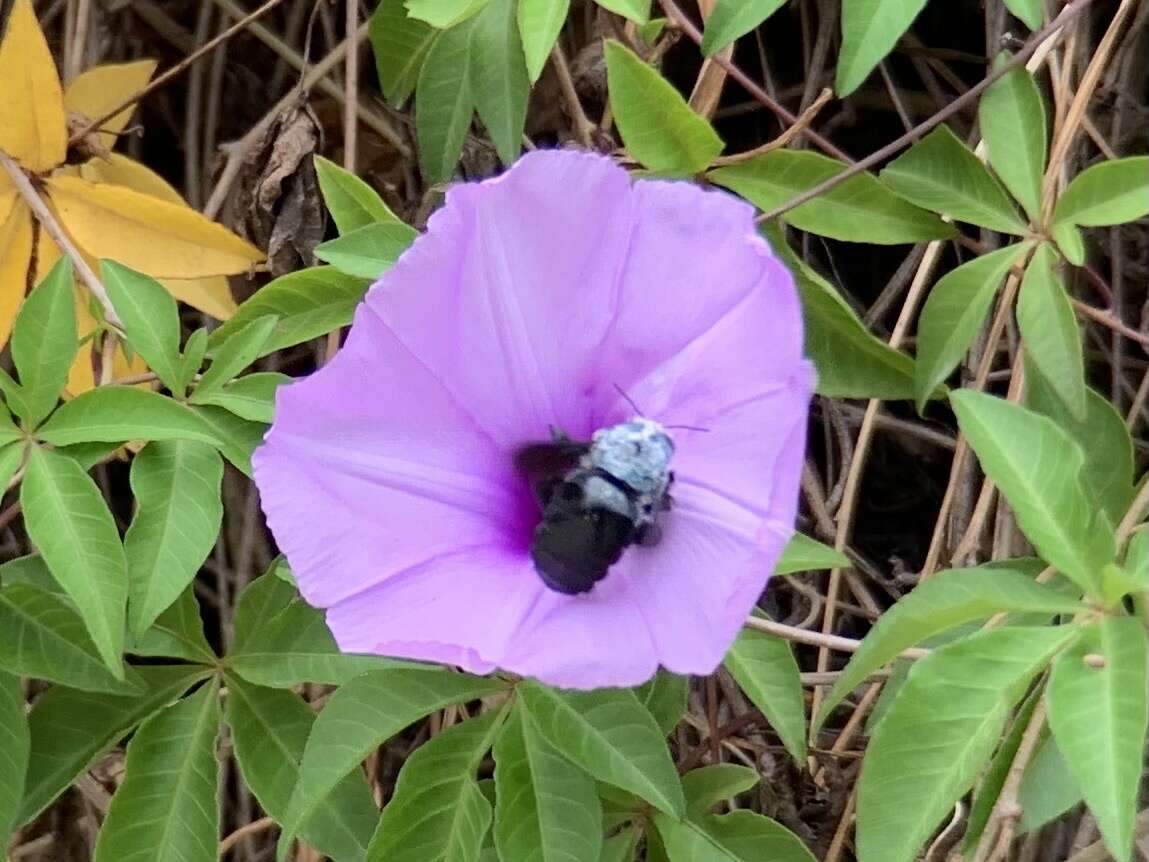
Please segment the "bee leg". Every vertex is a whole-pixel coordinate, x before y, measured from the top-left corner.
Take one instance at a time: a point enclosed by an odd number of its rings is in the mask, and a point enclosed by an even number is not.
[[[635,535],[635,543],[642,547],[652,547],[656,545],[661,541],[662,535],[662,528],[656,523],[652,522],[640,525],[637,529]]]

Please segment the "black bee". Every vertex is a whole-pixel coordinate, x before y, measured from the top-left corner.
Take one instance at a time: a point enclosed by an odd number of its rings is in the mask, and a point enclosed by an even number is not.
[[[586,593],[601,579],[629,545],[655,545],[660,537],[657,514],[670,507],[669,489],[674,477],[668,467],[675,447],[664,426],[651,420],[638,417],[597,431],[589,442],[577,442],[556,431],[554,442],[528,445],[519,451],[515,460],[520,471],[530,479],[544,514],[534,533],[530,551],[539,575],[550,589],[566,594]]]

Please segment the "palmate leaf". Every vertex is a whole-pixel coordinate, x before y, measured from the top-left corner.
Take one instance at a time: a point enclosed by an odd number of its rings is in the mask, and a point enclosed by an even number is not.
[[[1065,403],[1071,415],[1080,422],[1085,417],[1087,388],[1084,378],[1084,360],[1080,334],[1070,298],[1055,270],[1058,261],[1050,245],[1042,244],[1035,251],[1023,278],[1016,309],[1017,321],[1027,355],[1050,386]]]
[[[1042,557],[1089,594],[1097,589],[1102,568],[1114,559],[1114,537],[1086,492],[1081,476],[1085,456],[1070,436],[1048,419],[1010,402],[968,389],[952,393],[950,399],[962,429],[987,475],[995,482],[1012,507],[1022,530]]]
[[[494,144],[501,161],[509,165],[520,153],[525,124],[530,84],[516,20],[518,0],[487,0],[487,4],[475,18],[469,61],[472,65],[473,96],[477,112]]]
[[[22,686],[18,677],[0,671],[0,774],[7,776],[0,784],[0,846],[6,846],[19,811],[30,747],[30,734],[25,713],[25,704]]]
[[[192,408],[157,393],[129,386],[107,385],[85,392],[62,405],[36,433],[43,442],[58,446],[100,442],[121,443],[133,440],[191,440],[219,446],[220,441],[214,431]]]
[[[80,113],[89,119],[102,118],[110,111],[124,104],[150,81],[157,66],[156,60],[140,60],[127,63],[104,64],[87,69],[71,80],[64,92],[64,105],[67,110]],[[118,136],[127,126],[135,109],[134,103],[100,124],[99,138],[103,146],[110,150],[116,145]]]
[[[750,32],[760,25],[784,4],[785,0],[718,0],[714,4],[709,16],[706,20],[701,48],[704,55],[711,56],[738,38]]]
[[[1069,770],[1052,734],[1047,730],[1028,765],[1018,792],[1018,801],[1023,811],[1019,824],[1019,829],[1026,832],[1036,829],[1058,817],[1081,802],[1083,795],[1075,777]]]
[[[720,816],[703,814],[678,822],[662,814],[656,815],[655,823],[669,862],[756,862],[767,859],[773,862],[815,862],[814,857],[797,836],[775,821],[754,812],[743,810]]]
[[[304,602],[290,585],[269,573],[252,582],[240,597],[235,620],[235,641],[227,659],[228,666],[249,682],[271,687],[288,688],[306,682],[340,685],[364,672],[396,666],[396,662],[378,656],[348,654],[340,651],[326,625],[323,613]]]
[[[9,396],[10,406],[31,426],[37,425],[55,407],[68,380],[68,373],[77,345],[77,328],[73,290],[73,273],[70,261],[62,259],[24,302],[16,318],[11,337],[11,354],[21,383],[15,397]]]
[[[500,858],[525,862],[598,862],[602,837],[602,813],[594,781],[588,774],[555,751],[516,710],[503,727],[494,745],[496,795],[494,835]]]
[[[917,355],[915,365],[915,395],[919,411],[923,410],[933,392],[946,379],[969,349],[983,324],[999,288],[1013,265],[1032,244],[1022,242],[978,256],[952,270],[940,279],[931,290],[920,315],[917,334]]]
[[[882,58],[891,50],[925,5],[926,0],[843,0],[841,16],[842,45],[838,60],[835,89],[840,96],[845,96],[857,89]]]
[[[62,223],[83,250],[96,257],[115,260],[130,268],[158,278],[194,278],[243,272],[264,257],[260,251],[222,226],[210,221],[192,209],[135,191],[126,187],[92,183],[75,176],[56,175],[46,180],[46,190]]]
[[[37,172],[48,170],[64,162],[67,144],[66,117],[61,86],[52,55],[37,21],[31,0],[16,0],[11,6],[0,50],[0,116],[7,118],[0,128],[0,150],[8,154],[27,170]]]
[[[664,669],[659,669],[653,678],[634,690],[640,701],[654,719],[665,736],[670,734],[686,712],[690,678],[670,673]]]
[[[1055,661],[1048,688],[1049,720],[1057,744],[1082,791],[1110,852],[1120,861],[1131,859],[1133,840],[1133,828],[1149,712],[1149,692],[1146,687],[1148,642],[1143,621],[1130,617],[1105,617],[1084,628],[1082,638]]]
[[[180,325],[177,306],[171,294],[153,279],[112,261],[101,261],[101,276],[117,314],[122,322],[130,344],[169,389],[178,397],[183,395],[180,379]]]
[[[135,637],[141,635],[166,608],[171,605],[193,579],[214,545],[222,520],[223,510],[220,493],[223,470],[222,460],[214,447],[188,439],[150,442],[133,460],[130,473],[131,487],[137,502],[137,511],[124,537],[129,579],[129,627]]]
[[[619,131],[630,155],[652,171],[680,174],[692,174],[704,171],[723,148],[723,142],[705,119],[694,112],[674,87],[629,49],[617,41],[607,39],[605,51],[611,104]]]
[[[275,330],[259,350],[260,357],[317,337],[351,323],[355,308],[362,299],[368,286],[367,280],[341,273],[332,267],[313,267],[282,276],[270,282],[243,304],[232,318],[212,333],[208,343],[211,349],[218,348],[242,329],[262,317],[271,316],[278,318]]]
[[[502,712],[489,712],[448,728],[422,745],[408,758],[400,772],[394,796],[384,809],[368,852],[368,862],[477,862],[485,834],[491,821],[491,807],[475,780],[475,771],[499,729]]]
[[[897,195],[870,173],[860,173],[785,214],[785,220],[797,228],[834,239],[875,244],[910,243],[950,237],[956,231],[935,214],[915,206]],[[760,209],[769,210],[812,188],[846,169],[843,163],[814,152],[777,149],[744,162],[710,171],[708,178],[744,197]]]
[[[227,679],[228,695],[226,716],[235,748],[235,756],[245,782],[266,812],[278,820],[283,820],[298,777],[299,763],[316,715],[296,693],[254,686],[229,674]],[[342,862],[363,862],[379,814],[363,774],[354,772],[347,776],[317,808],[301,829],[301,837],[314,848]]]
[[[720,763],[703,766],[692,770],[682,776],[683,789],[686,800],[688,816],[703,814],[715,805],[751,789],[757,785],[760,779],[756,770],[749,767],[727,763]]]
[[[630,20],[639,25],[646,25],[650,19],[651,0],[594,0],[601,7]]]
[[[407,15],[404,0],[381,0],[370,20],[369,34],[380,84],[387,101],[398,108],[413,91],[428,50],[440,32],[425,22]],[[333,216],[342,233],[344,229],[333,211]],[[325,200],[329,196],[324,189]]]
[[[332,217],[341,237],[369,225],[380,223],[402,223],[376,192],[365,181],[326,158],[318,155],[314,157],[317,176],[325,204]],[[389,4],[385,1],[380,8]]]
[[[266,425],[246,420],[239,417],[227,410],[209,405],[199,406],[194,405],[189,408],[205,423],[211,428],[218,447],[224,458],[246,476],[251,478],[253,474],[251,459],[253,451],[262,441],[267,429]]]
[[[794,533],[783,550],[774,570],[774,575],[784,575],[802,571],[816,571],[851,565],[849,558],[831,547],[800,533]]]
[[[127,652],[141,656],[175,658],[213,666],[217,661],[216,654],[206,639],[198,601],[195,596],[193,585],[189,585],[179,596],[154,622],[147,630],[133,640]]]
[[[31,735],[31,749],[24,796],[18,822],[26,823],[33,819],[72,783],[77,775],[132,728],[160,708],[171,702],[212,672],[202,667],[180,665],[176,666],[145,666],[137,669],[147,691],[138,697],[90,693],[59,686],[52,687],[38,699],[28,718]]]
[[[1031,74],[1026,69],[1016,68],[1006,73],[987,89],[979,102],[978,119],[987,148],[989,162],[1008,190],[1023,206],[1032,221],[1037,222],[1041,215],[1042,182],[1047,154],[1046,117],[1041,95]],[[1003,55],[998,62],[1008,60],[1008,55]]]
[[[1040,29],[1044,16],[1044,3],[1040,0],[1004,0],[1004,4],[1011,13],[1022,21],[1032,30]]]
[[[1105,226],[1130,222],[1149,214],[1149,195],[1144,194],[1149,179],[1149,155],[1107,161],[1091,166],[1074,178],[1058,200],[1053,217],[1054,227],[1066,224],[1086,226]]]
[[[751,629],[742,629],[724,660],[724,665],[750,700],[766,717],[788,751],[799,763],[806,758],[806,724],[804,700],[799,670],[790,647],[786,641]]]
[[[915,664],[886,714],[872,734],[859,785],[857,842],[859,862],[909,862],[956,800],[970,788],[998,740],[1013,702],[1021,695],[1024,685],[1077,634],[1072,626],[1056,627],[1002,627],[984,630],[939,648]]]
[[[408,16],[425,22],[438,29],[447,29],[465,21],[480,12],[491,0],[404,0]]]
[[[194,401],[220,389],[259,357],[264,346],[276,329],[277,318],[271,315],[255,319],[235,331],[231,337],[224,341],[214,350],[210,366],[201,377],[190,400]]]
[[[541,736],[561,753],[596,778],[637,795],[662,811],[678,816],[685,809],[681,787],[659,728],[631,691],[620,689],[602,689],[586,692],[562,692],[527,680],[517,688],[526,719]]]
[[[1080,603],[1050,587],[1035,582],[1031,575],[1002,563],[975,568],[946,570],[921,583],[881,616],[859,647],[826,697],[815,726],[820,727],[838,704],[871,673],[885,665],[905,649],[963,624],[985,619],[1002,612],[1061,614],[1075,614],[1083,609]]]
[[[534,83],[542,72],[566,20],[571,0],[518,0],[517,22],[526,63],[529,82]]]
[[[89,635],[81,617],[65,597],[26,583],[7,582],[0,589],[0,630],[5,634],[0,640],[0,669],[22,676],[38,678],[89,691],[125,694],[139,693],[135,684],[123,678],[122,661],[119,677],[113,675],[104,662]]]
[[[235,379],[223,385],[220,389],[203,394],[197,392],[190,401],[200,405],[213,405],[224,409],[246,420],[270,425],[274,417],[276,391],[279,387],[291,383],[293,378],[278,372],[256,372]]]
[[[417,235],[415,230],[399,220],[376,222],[364,225],[333,239],[320,244],[315,250],[316,257],[345,273],[362,278],[377,279],[387,270],[410,245]]]
[[[906,199],[924,208],[951,216],[955,219],[1006,233],[1020,235],[1025,233],[1026,225],[1017,214],[1013,204],[1006,192],[975,155],[947,126],[941,125],[880,172],[881,179]]]
[[[435,670],[389,669],[359,675],[339,688],[316,720],[300,764],[300,776],[283,821],[279,848],[280,860],[284,857],[300,827],[339,784],[368,754],[400,730],[436,709],[495,693],[506,688],[501,681]]]
[[[21,491],[21,499],[27,531],[55,578],[75,603],[101,657],[116,678],[123,678],[122,658],[128,585],[125,556],[113,518],[97,486],[77,462],[56,452],[36,447],[30,451]]]
[[[444,183],[454,174],[471,121],[475,102],[473,68],[470,61],[472,35],[475,23],[472,18],[441,33],[430,48],[419,75],[415,101],[416,129],[421,168],[429,183]]]
[[[127,748],[124,780],[114,795],[96,844],[92,862],[214,862],[218,857],[219,810],[217,796],[219,766],[216,751],[220,714],[217,682],[213,680],[186,698],[148,719],[136,732]]]

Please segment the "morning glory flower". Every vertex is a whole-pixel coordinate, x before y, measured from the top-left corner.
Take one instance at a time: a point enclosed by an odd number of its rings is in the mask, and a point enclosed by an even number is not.
[[[318,372],[277,392],[276,420],[253,460],[264,511],[306,600],[322,609],[341,650],[454,664],[477,674],[500,669],[571,689],[636,685],[650,678],[660,665],[678,674],[712,673],[758,599],[793,529],[814,371],[804,356],[800,306],[792,278],[756,231],[751,207],[725,193],[682,182],[638,180],[604,157],[564,150],[528,154],[498,178],[453,187],[423,234],[365,296],[342,351]],[[672,437],[670,508],[657,514],[658,542],[632,543],[589,591],[568,595],[545,584],[531,553],[543,506],[516,459],[526,446],[560,438],[584,441],[641,415]]]

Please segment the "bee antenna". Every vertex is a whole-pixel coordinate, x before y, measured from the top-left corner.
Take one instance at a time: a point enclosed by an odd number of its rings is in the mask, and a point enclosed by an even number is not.
[[[664,427],[669,430],[687,430],[708,433],[711,429],[702,427],[687,425],[665,425]]]
[[[620,395],[629,405],[634,411],[636,415],[643,416],[643,412],[634,401],[620,385],[614,382],[614,387]]]

